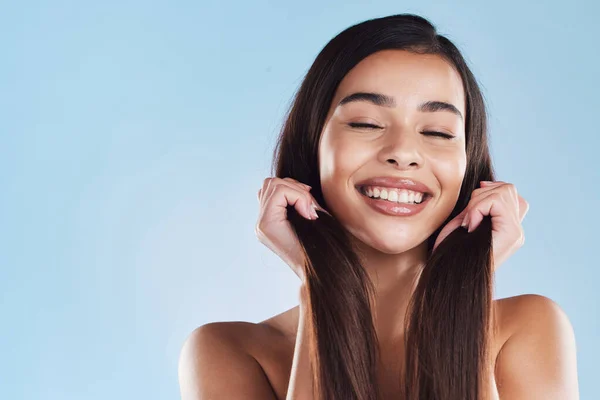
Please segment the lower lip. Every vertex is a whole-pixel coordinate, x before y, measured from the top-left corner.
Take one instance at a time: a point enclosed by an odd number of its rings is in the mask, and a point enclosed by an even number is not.
[[[422,203],[418,204],[395,203],[385,200],[371,198],[363,193],[358,189],[359,193],[366,203],[374,209],[374,210],[387,215],[396,216],[410,216],[415,215],[422,211],[432,197],[429,194]]]

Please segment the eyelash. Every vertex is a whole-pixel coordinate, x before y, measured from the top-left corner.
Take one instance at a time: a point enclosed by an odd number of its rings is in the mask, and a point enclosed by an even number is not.
[[[349,123],[348,125],[351,127],[355,128],[360,127],[364,127],[368,129],[372,129],[379,128],[381,127],[375,125],[363,123]],[[443,137],[447,139],[452,139],[455,137],[452,135],[435,131],[425,131],[421,133],[424,133],[433,134],[433,136],[438,136]]]

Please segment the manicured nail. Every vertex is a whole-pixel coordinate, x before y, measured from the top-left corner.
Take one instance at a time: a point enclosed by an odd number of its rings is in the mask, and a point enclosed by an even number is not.
[[[311,214],[313,217],[313,219],[317,219],[318,217],[318,215],[316,211],[316,207],[315,206],[313,202],[311,210]]]
[[[332,216],[331,214],[322,207],[316,204],[315,200],[313,200],[312,205],[312,207],[316,210],[318,210],[330,216]]]
[[[464,219],[461,225],[461,227],[466,228],[468,228],[468,214]]]

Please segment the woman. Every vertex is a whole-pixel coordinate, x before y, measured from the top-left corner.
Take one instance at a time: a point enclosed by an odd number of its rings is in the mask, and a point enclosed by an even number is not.
[[[277,144],[274,163],[275,176],[266,179],[258,193],[261,212],[255,229],[260,240],[283,259],[301,279],[299,306],[257,324],[242,322],[209,323],[195,330],[182,348],[179,370],[183,399],[511,399],[578,399],[574,333],[568,318],[557,304],[542,295],[523,295],[493,301],[493,271],[525,242],[521,222],[529,207],[512,184],[495,180],[487,140],[487,117],[483,98],[476,81],[457,48],[422,17],[406,14],[369,20],[346,29],[328,43],[315,60],[297,94]]]

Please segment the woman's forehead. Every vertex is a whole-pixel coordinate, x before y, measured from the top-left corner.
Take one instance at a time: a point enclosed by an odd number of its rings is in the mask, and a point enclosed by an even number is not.
[[[341,100],[348,96],[358,92],[369,92],[382,94],[394,100],[394,106],[414,108],[418,104],[428,101],[443,101],[454,105],[464,117],[465,113],[465,102],[463,85],[460,76],[448,62],[438,55],[422,55],[399,50],[377,52],[364,59],[351,70],[344,78],[338,87],[331,106],[337,109]]]

